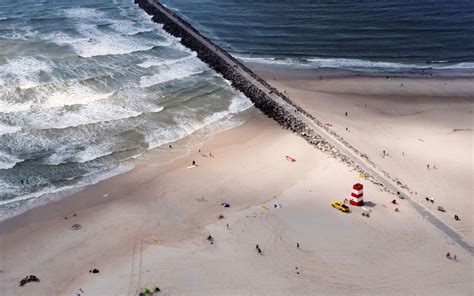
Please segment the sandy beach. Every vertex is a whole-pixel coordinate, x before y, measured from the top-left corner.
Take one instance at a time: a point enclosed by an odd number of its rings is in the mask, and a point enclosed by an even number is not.
[[[0,295],[137,296],[141,295],[474,295],[473,175],[474,37],[470,3],[389,3],[370,1],[348,3],[311,1],[272,1],[271,5],[249,1],[173,1],[159,0],[67,2],[45,0],[30,6],[6,1],[0,5],[0,251]]]
[[[1,223],[1,295],[77,295],[137,295],[144,288],[160,287],[162,295],[290,295],[345,294],[445,294],[468,295],[472,293],[472,255],[454,244],[401,199],[396,206],[390,203],[395,197],[364,181],[364,195],[371,218],[362,216],[362,209],[352,206],[349,214],[332,209],[330,202],[348,198],[353,184],[360,181],[359,175],[262,115],[252,108],[247,122],[238,127],[213,136],[168,164],[163,164],[163,151],[151,152],[137,160],[136,168],[129,172],[101,182],[63,200],[39,207]],[[38,276],[41,282],[18,287],[18,281],[29,273]],[[457,255],[457,261],[446,259],[447,251]],[[456,204],[445,202],[444,207],[457,209]],[[467,229],[469,219],[463,216],[461,222]],[[263,252],[263,257],[254,250],[257,243]],[[184,145],[176,142],[172,149],[180,150]],[[195,168],[187,168],[194,159],[199,165]],[[291,163],[285,159],[286,154],[297,160]],[[444,170],[444,163],[440,161],[437,173]],[[93,274],[88,271],[96,267],[101,273]],[[215,239],[212,245],[206,239],[210,235]],[[79,230],[70,229],[75,223],[81,226]],[[229,208],[222,207],[223,202],[231,204]],[[389,150],[393,156],[396,150]]]
[[[300,74],[292,75],[263,71],[259,73],[279,89],[286,92],[299,105],[326,124],[392,176],[408,186],[412,197],[463,236],[472,245],[474,241],[473,233],[472,204],[474,164],[472,156],[473,138],[473,122],[474,84],[472,78],[420,78],[384,77],[320,77],[316,75]],[[446,212],[438,212],[438,206],[445,208]],[[455,213],[460,217],[460,221],[453,220]],[[425,198],[434,198],[434,203],[428,202]]]

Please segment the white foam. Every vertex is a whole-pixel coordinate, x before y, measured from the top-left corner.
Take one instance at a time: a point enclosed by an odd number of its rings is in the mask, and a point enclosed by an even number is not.
[[[220,120],[225,119],[229,119],[233,115],[246,110],[253,106],[253,103],[246,97],[243,94],[239,93],[234,96],[227,110],[214,113],[208,116],[204,120],[204,125],[212,124]]]
[[[82,35],[88,38],[87,40],[83,40],[71,43],[70,44],[75,50],[78,55],[82,57],[90,57],[108,55],[114,55],[131,53],[139,51],[144,51],[152,49],[155,46],[168,46],[172,44],[171,42],[148,42],[141,40],[136,40],[132,37],[128,37],[117,34],[107,34],[98,30],[96,26],[87,24],[79,24],[78,28]]]
[[[8,169],[12,168],[18,163],[24,161],[21,159],[6,153],[2,151],[0,151],[0,169]]]
[[[0,100],[0,112],[3,113],[9,113],[26,111],[30,110],[32,105],[30,102],[22,103],[15,103],[7,101]]]
[[[70,86],[48,95],[48,100],[41,104],[43,108],[54,108],[71,105],[83,105],[90,104],[96,101],[105,99],[113,94],[113,92],[105,93],[97,93],[96,91],[78,83],[75,83]]]
[[[263,64],[289,66],[295,66],[303,68],[331,68],[354,69],[390,70],[417,69],[425,69],[429,68],[436,69],[474,69],[474,63],[464,62],[466,63],[443,63],[437,62],[418,64],[414,64],[394,62],[373,61],[357,59],[335,58],[310,58],[306,59],[290,58],[284,58],[282,59],[276,58],[254,57],[242,56],[237,57],[245,62]]]
[[[71,151],[67,149],[70,147],[62,147],[62,149],[57,150],[51,155],[41,160],[43,164],[54,165],[58,165],[63,163],[72,161],[80,163],[84,163],[102,157],[110,155],[118,151],[114,151],[114,142],[109,142],[103,144],[87,146],[85,150],[77,151]]]
[[[69,83],[67,82],[36,85],[34,89],[34,97],[29,99],[28,101],[23,101],[24,95],[22,91],[18,93],[18,89],[12,89],[4,86],[0,86],[0,112],[4,113],[23,112],[39,108],[44,109],[55,108],[72,105],[83,105],[90,104],[96,101],[105,99],[113,94],[113,92],[104,93],[100,93],[83,85],[76,81]]]
[[[253,106],[253,103],[243,94],[239,92],[232,100],[228,110],[231,114],[234,114],[245,111]]]
[[[234,127],[242,123],[238,120],[232,120],[234,115],[244,111],[253,106],[252,102],[247,97],[241,93],[236,93],[227,109],[219,112],[215,112],[205,118],[201,121],[197,121],[189,116],[190,110],[181,110],[175,117],[179,125],[172,129],[168,127],[164,127],[159,130],[155,130],[153,134],[147,135],[146,139],[149,144],[149,149],[152,149],[164,144],[176,141],[205,128],[209,128],[215,125],[215,129],[209,129],[209,131],[217,131]]]
[[[11,87],[31,88],[40,84],[38,80],[38,76],[40,72],[51,72],[52,69],[48,63],[42,60],[32,57],[20,57],[22,56],[7,60],[7,63],[0,65],[0,86],[3,85]]]
[[[136,33],[145,31],[148,29],[139,27],[138,28],[132,27],[125,21],[128,25],[120,26],[121,21],[110,20],[114,29],[122,28],[115,33],[111,32],[103,32],[94,24],[87,22],[78,22],[76,26],[81,36],[72,36],[62,32],[55,32],[42,35],[41,38],[59,45],[72,47],[79,56],[86,58],[97,56],[126,54],[141,51],[149,50],[156,46],[168,46],[173,43],[168,37],[165,41],[147,40],[139,39],[133,36],[122,35],[128,33]]]
[[[53,32],[45,34],[44,34],[40,36],[42,39],[59,45],[68,45],[72,44],[77,43],[87,42],[90,38],[86,37],[74,37],[67,34],[63,32]]]
[[[134,167],[132,164],[128,163],[113,169],[82,176],[83,180],[74,185],[60,187],[52,186],[47,187],[39,191],[19,196],[13,199],[0,201],[0,221],[16,216],[36,206],[42,205],[53,201],[58,200],[64,196],[72,194],[81,190],[86,186],[95,184],[101,181],[126,172],[130,170]],[[0,189],[4,186],[8,186],[8,184],[2,183],[0,179]]]
[[[150,32],[154,31],[154,28],[150,26],[141,26],[134,22],[129,20],[122,20],[118,21],[113,21],[113,23],[109,26],[115,31],[123,34],[130,35],[134,35],[139,33]]]
[[[438,65],[436,68],[443,69],[474,69],[474,63],[470,62],[463,62],[455,64]]]
[[[95,20],[101,19],[104,17],[104,13],[93,8],[69,8],[63,10],[63,15],[70,18],[84,19]]]
[[[194,51],[193,54],[188,56],[176,59],[164,59],[156,57],[154,57],[150,58],[139,64],[137,65],[143,68],[158,67],[163,66],[167,66],[183,62],[190,59],[195,58],[197,55]]]
[[[160,72],[156,74],[149,76],[144,76],[140,78],[140,87],[149,87],[157,84],[161,84],[170,81],[183,78],[202,73],[207,69],[207,66],[198,59],[182,59],[181,61],[169,64],[163,64],[160,68]]]
[[[154,40],[135,39],[133,35],[142,32],[147,32],[155,30],[153,26],[141,24],[130,20],[122,19],[119,20],[105,17],[105,14],[95,9],[88,8],[74,9],[65,9],[64,14],[76,21],[76,28],[82,37],[73,37],[63,33],[49,34],[46,38],[59,45],[70,45],[76,52],[79,56],[87,58],[96,56],[124,54],[149,50],[156,46],[168,46],[173,43],[169,37],[164,41],[158,42]],[[96,25],[100,22],[106,22],[111,24],[110,26],[116,33],[110,31],[106,32],[101,31]]]
[[[111,121],[137,117],[144,112],[132,110],[115,105],[109,104],[105,103],[87,105],[83,108],[74,112],[63,112],[62,108],[54,109],[50,109],[45,112],[40,109],[30,115],[28,125],[37,129],[49,129],[53,128],[57,129],[61,129],[89,124]]]
[[[312,66],[321,67],[325,67],[348,68],[384,68],[382,69],[390,68],[394,68],[398,69],[405,68],[410,68],[415,67],[415,65],[405,64],[400,63],[382,62],[369,61],[365,60],[353,59],[348,59],[340,58],[330,59],[312,58],[308,60]]]
[[[24,25],[20,27],[17,26],[13,27],[6,27],[1,29],[9,29],[9,31],[2,34],[2,38],[10,39],[15,40],[30,40],[35,38],[38,34],[38,32],[34,30],[29,26],[28,25]]]
[[[140,79],[140,86],[143,87],[149,87],[155,85],[160,84],[174,80],[179,79],[181,79],[192,75],[196,75],[204,72],[202,70],[182,69],[178,69],[174,71],[163,72],[150,76],[145,76]]]
[[[160,112],[164,110],[164,107],[160,106],[154,108],[150,108],[148,112],[151,113],[156,113]]]
[[[11,126],[0,123],[0,135],[15,133],[21,130],[23,128],[16,126]],[[2,110],[1,108],[1,104],[0,106],[0,110]]]

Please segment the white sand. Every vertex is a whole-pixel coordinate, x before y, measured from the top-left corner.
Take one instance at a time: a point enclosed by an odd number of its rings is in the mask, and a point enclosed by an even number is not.
[[[160,286],[161,295],[303,295],[326,294],[432,294],[468,295],[472,293],[472,255],[454,245],[403,201],[396,206],[389,202],[395,197],[379,191],[371,183],[365,183],[365,198],[372,203],[370,218],[363,217],[360,209],[352,207],[351,214],[342,213],[330,207],[330,202],[348,197],[353,184],[359,180],[358,175],[289,132],[281,129],[272,121],[255,112],[251,120],[239,127],[215,136],[200,148],[205,153],[212,152],[214,157],[201,157],[195,149],[190,154],[167,165],[156,165],[161,159],[161,154],[150,154],[139,161],[136,169],[93,186],[71,197],[33,210],[0,224],[1,269],[0,295],[73,295],[81,289],[88,295],[136,295],[144,287]],[[18,287],[17,282],[27,274],[36,274],[42,281]],[[262,202],[270,206],[280,202],[283,208],[267,210],[261,207]],[[444,258],[447,251],[458,256],[457,262]],[[215,245],[210,245],[205,238],[210,234],[215,238]],[[260,257],[255,250],[256,243],[262,248],[264,255]],[[195,159],[199,166],[193,169],[185,169]],[[83,228],[74,231],[69,228],[78,222]],[[289,154],[297,161],[291,164],[284,157]],[[90,268],[99,268],[100,274],[88,273]],[[232,204],[228,209],[221,206],[222,201]],[[157,245],[153,238],[159,238],[161,244]],[[226,219],[218,220],[221,213]]]
[[[473,150],[474,136],[473,112],[474,100],[474,80],[470,78],[371,78],[364,77],[352,78],[322,78],[307,76],[291,76],[287,74],[269,73],[264,71],[260,73],[281,90],[285,90],[294,101],[322,121],[331,125],[331,128],[382,168],[411,189],[413,197],[421,204],[463,236],[470,244],[474,244],[473,226],[474,168]],[[446,213],[437,212],[437,206],[445,207]],[[435,204],[425,201],[426,197],[435,198]],[[461,221],[454,221],[454,213],[461,217]],[[388,155],[383,155],[384,149]]]

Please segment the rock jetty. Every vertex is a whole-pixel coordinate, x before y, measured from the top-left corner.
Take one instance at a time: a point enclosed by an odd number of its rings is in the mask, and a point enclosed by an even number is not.
[[[163,25],[163,29],[170,34],[180,39],[181,44],[197,53],[197,57],[229,81],[234,88],[243,93],[253,102],[256,107],[269,117],[275,119],[282,127],[294,132],[303,138],[309,143],[324,152],[341,161],[353,169],[360,172],[364,171],[359,165],[318,134],[299,118],[272,98],[259,87],[236,70],[236,65],[266,89],[270,90],[270,94],[276,95],[294,108],[296,113],[300,113],[336,139],[349,150],[363,159],[366,163],[379,171],[387,178],[393,181],[395,180],[386,172],[380,169],[366,156],[316,118],[294,103],[290,98],[273,87],[236,59],[213,43],[206,37],[200,34],[194,27],[157,1],[151,0],[135,0],[136,4],[151,16],[153,21]],[[392,192],[369,173],[365,172],[366,179],[379,186],[381,190]],[[409,191],[402,183],[401,187]],[[222,57],[226,56],[227,61]],[[207,44],[202,41],[205,40]]]

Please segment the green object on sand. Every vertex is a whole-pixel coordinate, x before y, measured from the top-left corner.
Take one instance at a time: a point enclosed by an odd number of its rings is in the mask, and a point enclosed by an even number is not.
[[[145,295],[150,294],[151,294],[151,292],[148,288],[144,288],[144,293]]]

